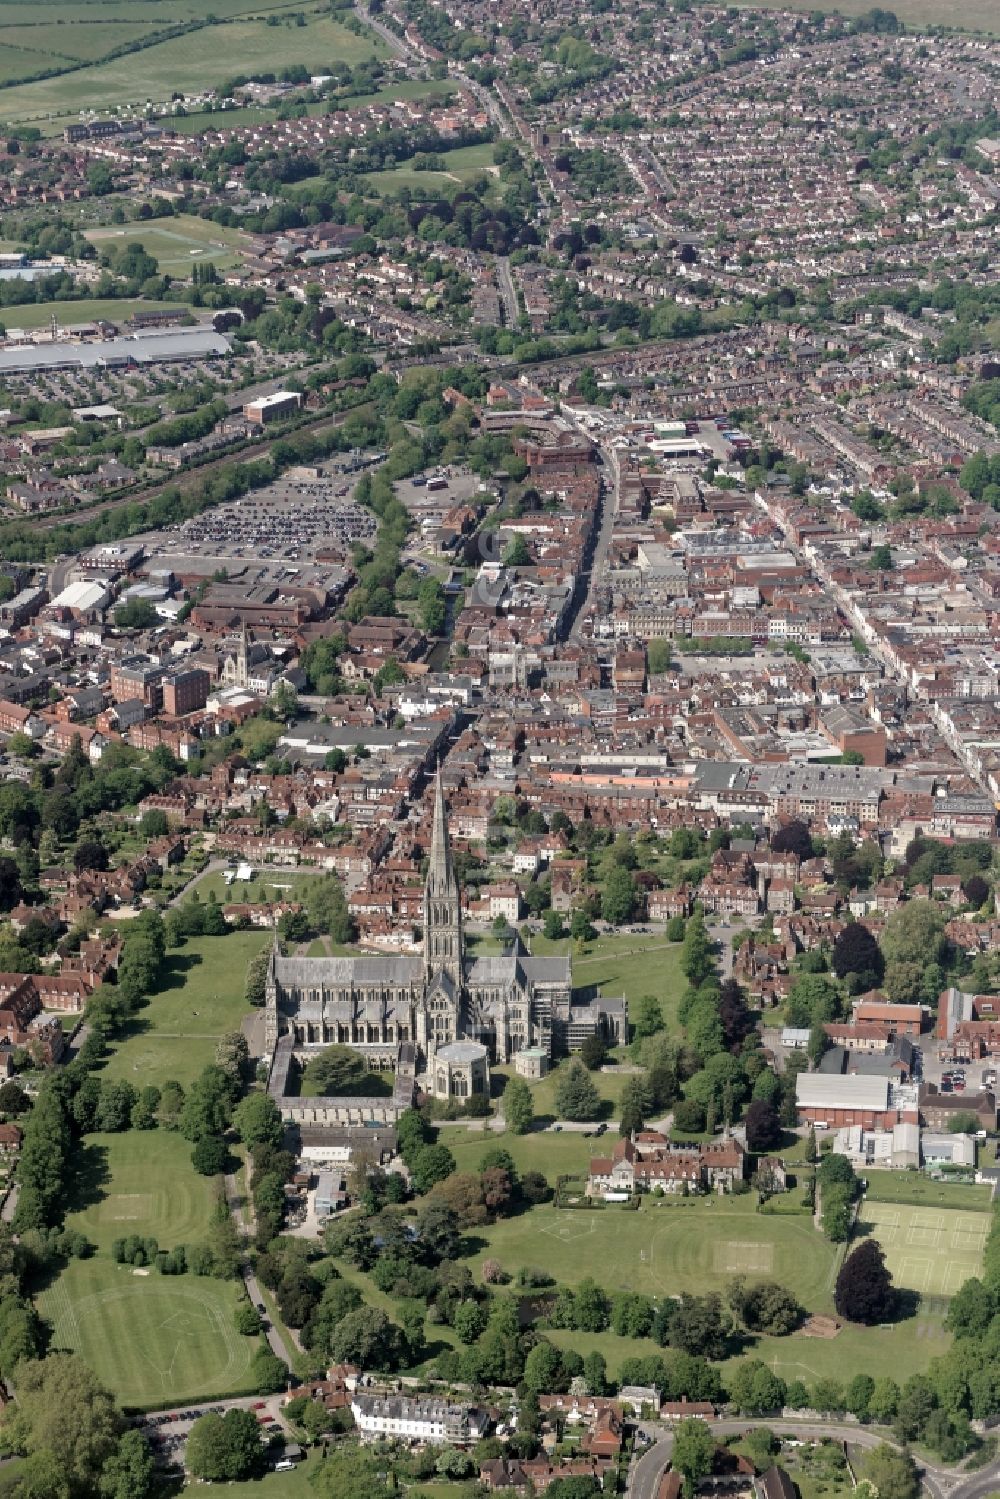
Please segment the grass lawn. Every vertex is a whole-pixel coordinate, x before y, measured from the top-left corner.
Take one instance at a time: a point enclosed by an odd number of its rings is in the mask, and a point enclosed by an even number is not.
[[[611,1144],[603,1144],[600,1140],[584,1138],[582,1133],[567,1131],[557,1134],[550,1131],[536,1132],[520,1136],[509,1134],[484,1134],[477,1129],[469,1130],[463,1126],[439,1124],[440,1140],[447,1145],[455,1157],[459,1171],[478,1171],[481,1158],[486,1151],[494,1146],[501,1147],[510,1153],[519,1171],[540,1170],[552,1184],[558,1174],[570,1175],[585,1171],[590,1158],[606,1149],[610,1150],[617,1136],[610,1133],[604,1138]]]
[[[484,172],[494,172],[494,149],[492,142],[458,149],[442,153],[444,164],[442,170],[418,171],[410,164],[373,173],[364,178],[368,190],[379,194],[393,192],[404,186],[410,187],[415,193],[452,195]]]
[[[784,1338],[759,1338],[748,1355],[760,1359],[787,1381],[801,1379],[808,1385],[823,1376],[847,1381],[859,1371],[867,1372],[874,1378],[891,1377],[901,1384],[912,1373],[925,1371],[933,1359],[946,1353],[951,1345],[951,1336],[945,1327],[943,1305],[919,1309],[917,1315],[884,1328],[844,1327],[836,1337],[829,1339],[805,1337],[799,1334]]]
[[[872,1171],[867,1177],[866,1198],[871,1202],[904,1204],[987,1213],[991,1208],[991,1190],[989,1186],[970,1183],[936,1181],[915,1172]]]
[[[63,327],[93,322],[98,319],[105,319],[118,324],[123,323],[137,310],[156,310],[178,305],[155,300],[92,300],[83,299],[29,304],[8,307],[0,310],[0,322],[6,328],[32,329],[47,326],[55,313],[59,325]]]
[[[574,988],[578,990],[596,986],[609,996],[624,995],[632,1005],[643,995],[654,994],[659,997],[667,1030],[679,1035],[680,1029],[677,1013],[680,997],[688,984],[680,969],[682,945],[668,942],[662,932],[604,935],[582,946],[567,938],[550,941],[539,935],[531,940],[531,950],[535,955],[572,954]]]
[[[234,881],[227,885],[222,871],[213,871],[191,885],[188,894],[196,891],[200,902],[207,902],[213,894],[218,904],[279,899],[293,897],[300,881],[307,877],[315,877],[315,870],[297,869],[263,870],[255,871],[253,880],[246,881]]]
[[[312,1476],[321,1465],[323,1459],[317,1450],[308,1452],[304,1461],[296,1465],[293,1471],[278,1473],[269,1470],[260,1479],[226,1483],[225,1488],[227,1499],[312,1499],[314,1492],[311,1482]],[[204,1494],[204,1484],[198,1483],[187,1485],[184,1492]],[[422,1492],[431,1492],[435,1486],[421,1485]]]
[[[886,1263],[896,1285],[932,1297],[953,1296],[965,1280],[980,1274],[990,1219],[985,1213],[877,1202],[866,1199],[861,1206],[856,1234],[873,1234],[885,1252]]]
[[[151,1405],[250,1389],[249,1370],[257,1340],[239,1336],[232,1322],[237,1296],[236,1284],[192,1276],[164,1277],[154,1271],[140,1275],[110,1258],[111,1241],[132,1233],[155,1237],[162,1248],[202,1240],[209,1230],[214,1203],[212,1182],[192,1172],[189,1143],[173,1132],[157,1131],[91,1136],[80,1150],[74,1209],[67,1216],[67,1225],[80,1230],[98,1247],[92,1259],[72,1261],[39,1297],[40,1310],[53,1325],[53,1346],[78,1350],[119,1398],[133,1405]]]
[[[227,936],[189,939],[183,948],[167,954],[163,987],[131,1021],[123,1039],[106,1063],[105,1076],[126,1078],[138,1086],[149,1084],[159,1086],[173,1078],[186,1087],[214,1057],[217,1040],[225,1032],[238,1029],[247,1009],[244,993],[245,972],[250,959],[271,939],[266,931],[233,932]]]
[[[539,1081],[530,1083],[536,1119],[549,1118],[559,1118],[556,1103],[556,1091],[562,1076],[572,1064],[573,1058],[568,1058],[561,1062]],[[590,1075],[605,1106],[601,1119],[610,1119],[615,1116],[624,1086],[629,1074],[594,1071]],[[511,1076],[515,1070],[509,1065],[491,1069],[497,1076]],[[602,1153],[598,1149],[593,1153]]]
[[[270,27],[263,19],[239,19],[209,25],[131,54],[65,74],[0,90],[0,119],[14,123],[53,115],[69,116],[87,108],[104,112],[116,104],[165,103],[172,91],[196,92],[217,86],[235,74],[275,70],[303,62],[316,71],[326,71],[336,62],[355,63],[385,52],[385,45],[371,31],[359,36],[328,16],[311,14],[303,27],[288,23]]]
[[[792,1291],[812,1311],[829,1311],[840,1250],[817,1233],[808,1216],[781,1216],[756,1213],[752,1195],[739,1198],[645,1199],[639,1212],[611,1206],[601,1210],[573,1211],[546,1206],[476,1231],[486,1241],[476,1257],[477,1267],[485,1257],[496,1257],[509,1273],[524,1265],[546,1269],[562,1283],[575,1284],[589,1275],[605,1286],[637,1291],[653,1296],[725,1291],[734,1275],[775,1279]]]
[[[210,263],[221,269],[232,269],[241,262],[240,250],[248,243],[240,231],[211,223],[194,215],[179,215],[174,217],[149,220],[124,226],[102,226],[85,231],[85,238],[99,250],[113,250],[127,245],[140,244],[158,261],[161,272],[184,276],[197,263]]]
[[[933,26],[942,26],[972,30],[982,30],[1000,35],[1000,14],[994,0],[962,0],[958,6],[946,4],[946,0],[898,0],[892,8],[901,21],[913,29],[922,29]],[[866,12],[870,7],[867,0],[804,0],[789,0],[788,8],[797,11],[837,11],[846,16],[855,16]],[[752,4],[755,0],[736,0],[741,5]]]

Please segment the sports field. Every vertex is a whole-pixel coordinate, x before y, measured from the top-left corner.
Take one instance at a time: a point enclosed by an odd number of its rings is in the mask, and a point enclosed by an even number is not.
[[[269,940],[269,934],[261,931],[234,932],[222,937],[188,939],[183,948],[167,954],[163,989],[131,1020],[125,1035],[108,1060],[103,1075],[126,1078],[137,1086],[152,1084],[159,1086],[172,1078],[186,1087],[214,1057],[217,1040],[224,1033],[238,1028],[248,1009],[244,997],[246,968],[249,961]]]
[[[126,1404],[148,1407],[225,1394],[248,1392],[252,1387],[250,1365],[259,1343],[236,1332],[233,1319],[236,1302],[236,1284],[195,1276],[163,1277],[153,1271],[142,1275],[105,1257],[72,1262],[40,1299],[40,1310],[53,1327],[53,1347],[79,1351],[101,1380]]]
[[[6,328],[30,329],[47,326],[54,315],[62,328],[85,324],[103,318],[117,324],[123,323],[137,310],[159,310],[178,305],[155,300],[82,299],[17,305],[0,309],[0,324]]]
[[[54,1345],[80,1351],[104,1382],[127,1403],[148,1405],[246,1389],[256,1340],[239,1336],[233,1324],[236,1284],[188,1275],[164,1278],[155,1271],[140,1274],[110,1259],[111,1242],[131,1234],[154,1237],[162,1248],[205,1241],[209,1234],[214,1203],[212,1183],[192,1170],[189,1144],[175,1132],[155,1131],[88,1136],[79,1157],[78,1192],[81,1206],[67,1215],[67,1224],[82,1231],[97,1248],[92,1259],[72,1261],[39,1298],[41,1311],[54,1325]]]
[[[645,1199],[638,1213],[614,1207],[593,1211],[560,1210],[548,1205],[477,1231],[488,1243],[477,1258],[495,1257],[509,1273],[524,1265],[545,1269],[570,1286],[590,1276],[606,1286],[613,1267],[613,1286],[654,1296],[724,1290],[735,1275],[775,1279],[793,1291],[811,1311],[829,1311],[840,1250],[816,1232],[809,1215],[768,1215],[755,1212],[753,1197],[731,1198],[705,1197],[696,1199]]]
[[[884,1250],[886,1262],[896,1286],[934,1297],[949,1297],[956,1293],[964,1281],[980,1273],[990,1218],[987,1213],[866,1201],[862,1205],[858,1218],[859,1230],[871,1232]]]
[[[220,269],[232,269],[240,263],[242,247],[248,243],[247,238],[237,230],[225,227],[192,215],[180,215],[121,226],[99,227],[85,231],[85,238],[100,251],[113,250],[138,243],[157,260],[161,272],[185,278],[196,264],[209,263]]]

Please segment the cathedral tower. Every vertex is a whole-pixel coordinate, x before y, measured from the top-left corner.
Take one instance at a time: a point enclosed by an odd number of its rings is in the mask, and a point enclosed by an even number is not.
[[[439,973],[447,974],[457,992],[461,990],[463,978],[463,958],[460,893],[452,862],[445,801],[439,764],[435,778],[435,798],[431,847],[423,901],[424,957],[425,980],[430,981]]]

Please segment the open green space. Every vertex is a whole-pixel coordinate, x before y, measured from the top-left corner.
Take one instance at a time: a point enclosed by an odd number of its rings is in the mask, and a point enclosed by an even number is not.
[[[786,1381],[801,1379],[808,1385],[820,1378],[830,1377],[846,1382],[861,1370],[875,1378],[890,1377],[901,1383],[913,1373],[925,1371],[933,1359],[944,1354],[951,1345],[951,1337],[944,1324],[944,1303],[919,1306],[916,1316],[882,1327],[844,1326],[834,1338],[809,1337],[799,1333],[784,1338],[764,1337],[755,1340],[749,1356],[761,1359]]]
[[[946,0],[894,0],[891,8],[901,21],[911,28],[919,30],[940,26],[1000,34],[1000,13],[995,0],[959,0],[959,4],[948,4]],[[789,0],[787,9],[808,12],[816,11],[829,12],[837,11],[846,16],[857,16],[872,9],[867,0],[800,0]],[[736,0],[739,5],[756,5],[759,0]]]
[[[603,935],[583,945],[566,938],[550,941],[541,936],[532,938],[531,951],[537,955],[568,954],[572,956],[574,989],[600,987],[607,996],[625,995],[631,1006],[643,995],[653,994],[659,997],[666,1027],[672,1034],[679,1034],[680,1028],[677,1012],[681,995],[688,984],[680,969],[682,951],[680,943],[668,943],[662,932]]]
[[[53,1346],[79,1352],[102,1380],[124,1404],[148,1407],[251,1390],[250,1366],[258,1342],[236,1333],[233,1318],[238,1293],[234,1283],[193,1276],[163,1277],[154,1270],[143,1275],[104,1256],[71,1263],[40,1298],[40,1310],[53,1326]],[[141,1231],[142,1223],[128,1223],[130,1231]]]
[[[411,163],[370,174],[364,179],[368,190],[380,194],[391,193],[404,186],[421,195],[438,194],[449,197],[480,175],[494,170],[494,148],[491,143],[454,149],[442,154],[443,167],[439,170],[416,170]]]
[[[239,1027],[247,1009],[244,993],[246,967],[252,957],[271,939],[266,931],[247,931],[216,937],[189,939],[183,948],[167,953],[163,987],[130,1022],[123,1039],[107,1061],[103,1076],[126,1078],[138,1087],[148,1084],[159,1086],[173,1078],[186,1087],[214,1057],[218,1037]]]
[[[469,1129],[463,1124],[441,1124],[439,1128],[441,1141],[446,1144],[455,1157],[459,1171],[478,1171],[480,1159],[487,1150],[495,1146],[508,1150],[520,1173],[530,1170],[541,1171],[553,1185],[557,1175],[571,1175],[586,1171],[590,1157],[611,1150],[617,1136],[609,1134],[604,1140],[584,1137],[583,1133],[565,1130],[557,1134],[550,1130],[534,1132],[519,1136],[506,1132],[485,1134],[478,1128]]]
[[[572,1058],[563,1061],[538,1082],[529,1082],[536,1118],[551,1117],[557,1119],[556,1092],[562,1077],[572,1064]],[[616,1114],[621,1095],[629,1074],[594,1071],[590,1075],[605,1106],[604,1117],[610,1119]],[[511,1065],[492,1069],[499,1076],[512,1074],[514,1070]],[[593,1153],[601,1153],[599,1149]]]
[[[653,1296],[724,1291],[736,1275],[778,1280],[812,1311],[830,1311],[833,1285],[841,1250],[816,1231],[809,1215],[769,1215],[756,1212],[754,1196],[644,1199],[640,1211],[629,1211],[616,1205],[597,1210],[560,1210],[548,1205],[477,1231],[486,1242],[476,1260],[494,1256],[509,1273],[527,1265],[545,1269],[569,1285],[591,1276],[600,1283]]]
[[[319,1450],[313,1450],[293,1470],[279,1473],[268,1471],[259,1479],[225,1483],[226,1499],[312,1499],[314,1492],[311,1480],[321,1461]],[[188,1485],[184,1492],[204,1494],[205,1486],[199,1482]],[[421,1484],[421,1493],[432,1493],[436,1486]]]
[[[208,25],[124,56],[36,82],[0,88],[0,119],[10,122],[33,120],[50,116],[69,116],[86,109],[106,112],[115,105],[166,101],[172,92],[197,92],[218,86],[237,73],[272,72],[301,63],[318,72],[328,71],[334,63],[346,61],[352,65],[386,49],[372,32],[359,36],[327,15],[308,14],[302,26],[291,23],[269,26],[265,19],[240,19]],[[161,16],[169,23],[169,13]]]
[[[237,1294],[235,1284],[191,1275],[164,1277],[155,1270],[139,1272],[110,1258],[112,1241],[133,1234],[154,1238],[163,1249],[204,1240],[209,1232],[214,1204],[212,1182],[192,1171],[189,1144],[175,1132],[157,1131],[88,1136],[78,1152],[78,1174],[66,1225],[81,1230],[97,1249],[92,1259],[71,1261],[39,1298],[41,1311],[53,1325],[53,1345],[79,1351],[111,1389],[128,1404],[149,1405],[250,1389],[249,1367],[257,1342],[238,1335],[232,1322]]]
[[[932,1297],[946,1297],[954,1295],[966,1279],[980,1275],[990,1219],[985,1213],[964,1211],[952,1208],[927,1208],[898,1203],[882,1203],[865,1199],[859,1212],[856,1235],[872,1234],[884,1250],[886,1263],[896,1286]]]
[[[281,869],[277,870],[256,870],[253,879],[246,881],[237,881],[227,884],[223,872],[214,870],[192,884],[188,893],[196,892],[199,900],[205,902],[214,897],[219,904],[280,900],[294,897],[297,883],[306,877],[315,877],[316,870]]]
[[[197,263],[210,263],[221,269],[231,269],[240,262],[240,251],[247,241],[240,231],[213,223],[192,215],[180,215],[121,226],[103,226],[85,231],[85,237],[100,251],[115,250],[138,243],[157,260],[161,271],[175,276],[184,275]]]
[[[7,328],[32,329],[47,326],[54,315],[60,327],[89,323],[102,319],[118,324],[123,323],[137,310],[149,311],[177,305],[155,300],[90,300],[82,299],[10,306],[0,311],[0,323]]]
[[[907,1204],[935,1208],[947,1208],[986,1213],[990,1212],[993,1190],[985,1184],[941,1181],[910,1171],[871,1171],[867,1177],[866,1197],[872,1202]]]

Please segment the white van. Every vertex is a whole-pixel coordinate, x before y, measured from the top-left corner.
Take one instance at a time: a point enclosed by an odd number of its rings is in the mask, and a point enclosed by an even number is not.
[[[285,1458],[278,1461],[274,1466],[274,1472],[292,1471],[295,1466],[294,1462],[289,1459]]]

